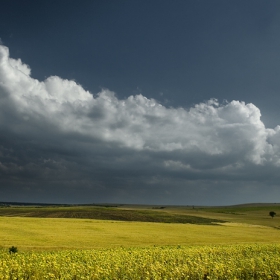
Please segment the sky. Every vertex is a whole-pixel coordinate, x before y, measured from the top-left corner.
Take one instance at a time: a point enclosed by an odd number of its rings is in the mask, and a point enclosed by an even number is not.
[[[275,0],[226,1],[222,0],[155,0],[151,1],[125,0],[113,1],[91,0],[75,1],[71,0],[47,1],[25,0],[2,0],[0,11],[0,201],[55,203],[113,203],[175,205],[226,205],[246,203],[279,202],[280,194],[280,78],[280,2]]]

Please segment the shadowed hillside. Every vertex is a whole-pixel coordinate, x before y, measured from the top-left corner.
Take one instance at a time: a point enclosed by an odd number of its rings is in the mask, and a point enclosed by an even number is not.
[[[202,224],[208,224],[225,222],[220,219],[215,219],[204,217],[199,217],[182,213],[174,213],[157,209],[136,209],[138,208],[125,209],[116,207],[86,206],[67,206],[63,207],[59,206],[11,206],[9,207],[4,207],[0,208],[0,216],[14,216],[33,217],[56,218],[72,218],[91,219],[108,220],[131,221],[151,222],[168,223],[179,223]]]

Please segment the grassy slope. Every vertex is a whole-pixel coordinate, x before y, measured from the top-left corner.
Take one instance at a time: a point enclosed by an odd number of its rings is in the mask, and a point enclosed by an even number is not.
[[[220,219],[214,219],[207,217],[188,215],[184,212],[178,213],[170,211],[163,211],[156,209],[136,209],[132,207],[128,209],[127,208],[111,207],[82,206],[62,207],[28,207],[6,207],[0,208],[0,216],[10,216],[33,217],[63,218],[75,218],[107,220],[132,221],[152,222],[171,223],[180,223],[203,224],[209,224],[217,222],[224,222]]]
[[[253,225],[259,225],[277,228],[280,229],[280,206],[268,205],[262,206],[251,206],[219,207],[211,207],[205,208],[201,207],[193,209],[187,208],[173,208],[169,211],[178,214],[183,212],[188,215],[192,215],[200,217],[206,217],[214,219],[222,220],[233,223],[241,223]],[[273,220],[269,215],[269,211],[273,211],[277,213]],[[276,215],[279,214],[279,216]]]
[[[270,205],[254,205],[242,206],[220,207],[193,207],[166,207],[162,208],[158,207],[130,205],[114,207],[88,206],[72,206],[64,207],[60,206],[36,207],[27,206],[15,207],[0,207],[0,216],[42,217],[55,218],[79,218],[105,220],[136,221],[149,222],[172,223],[210,224],[223,222],[240,223],[255,225],[259,225],[280,228],[280,217],[277,216],[272,219],[269,215],[269,211],[273,211],[280,214],[280,205]]]
[[[280,206],[266,206],[211,207],[206,208],[176,207],[167,207],[163,209],[155,209],[145,206],[99,207],[86,206],[72,207],[14,207],[0,208],[0,245],[5,247],[16,246],[22,249],[28,249],[91,248],[127,246],[178,245],[210,244],[259,243],[280,242],[280,217],[271,218],[268,213],[272,210],[280,214]],[[218,220],[224,223],[217,225]],[[41,217],[48,217],[47,219]]]
[[[109,221],[84,219],[47,218],[14,217],[0,217],[0,245],[5,247],[16,246],[21,250],[28,249],[52,249],[71,248],[84,249],[125,246],[130,247],[138,246],[185,245],[220,244],[251,243],[260,243],[279,242],[280,232],[276,229],[268,227],[243,225],[233,226],[225,225],[219,226],[184,224],[136,222]]]

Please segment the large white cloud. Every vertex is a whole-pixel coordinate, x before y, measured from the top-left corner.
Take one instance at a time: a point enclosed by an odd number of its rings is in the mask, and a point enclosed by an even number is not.
[[[277,169],[280,164],[280,126],[273,129],[266,129],[261,119],[260,110],[252,104],[236,101],[220,103],[214,99],[198,104],[191,108],[168,108],[160,104],[156,100],[147,98],[142,95],[131,96],[123,100],[118,99],[114,93],[105,89],[95,96],[75,82],[53,76],[41,81],[32,78],[30,68],[20,60],[10,59],[8,47],[0,46],[0,128],[2,135],[13,138],[10,143],[2,137],[0,160],[0,170],[6,174],[12,170],[16,174],[27,168],[30,174],[44,173],[48,177],[48,170],[52,170],[52,176],[63,179],[67,169],[75,169],[65,155],[65,148],[74,149],[78,155],[84,154],[88,165],[98,156],[108,159],[92,165],[95,169],[99,167],[105,169],[107,163],[110,170],[117,169],[119,164],[129,170],[138,167],[139,162],[146,157],[157,174],[163,174],[175,172],[202,174],[208,170],[217,170],[216,177],[220,174],[231,174],[248,166],[273,166]],[[25,156],[16,155],[14,151]],[[124,157],[127,152],[132,155]],[[27,152],[28,148],[34,152]]]

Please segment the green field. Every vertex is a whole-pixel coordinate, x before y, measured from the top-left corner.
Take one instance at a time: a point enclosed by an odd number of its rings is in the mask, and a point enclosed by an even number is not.
[[[251,205],[228,207],[165,207],[117,205],[111,207],[105,206],[24,206],[0,207],[0,279],[16,279],[20,280],[31,279],[89,279],[119,280],[128,279],[165,280],[190,279],[280,279],[280,218],[276,217],[280,210],[279,205]],[[8,253],[11,246],[17,247],[18,253]],[[276,212],[276,216],[272,219],[269,215],[270,210]]]

